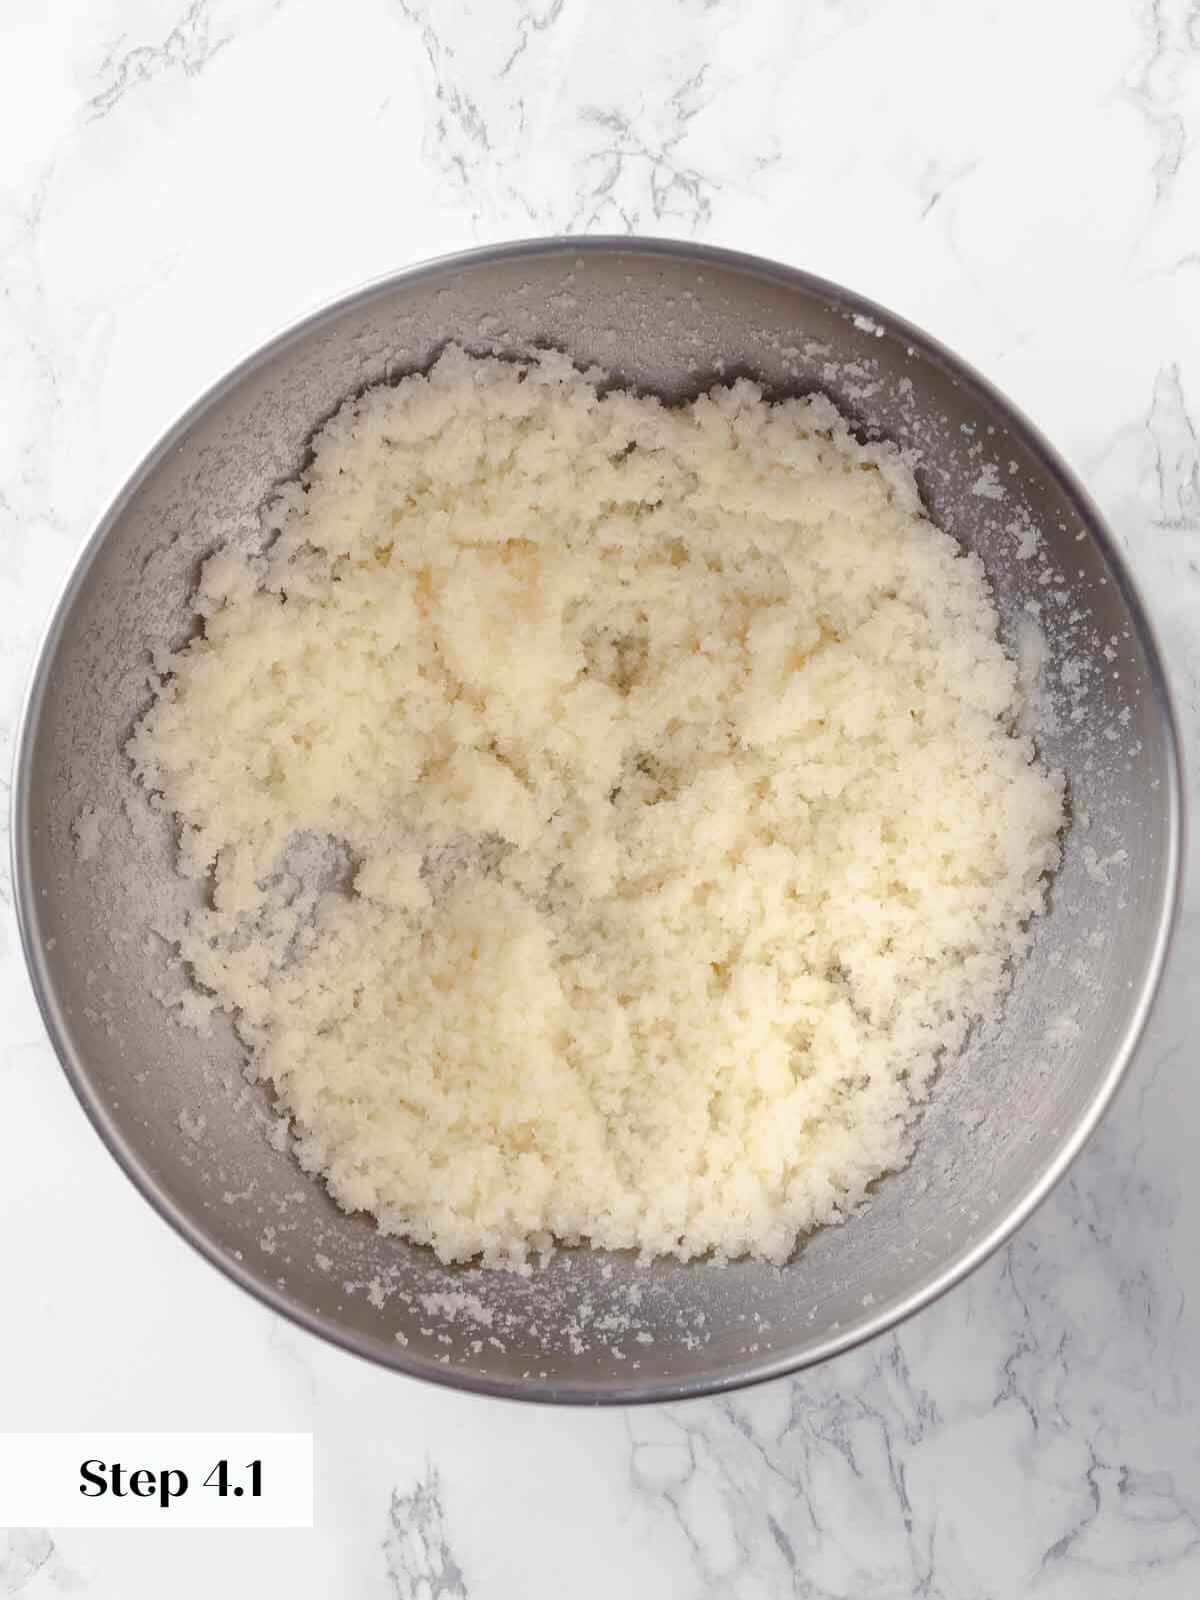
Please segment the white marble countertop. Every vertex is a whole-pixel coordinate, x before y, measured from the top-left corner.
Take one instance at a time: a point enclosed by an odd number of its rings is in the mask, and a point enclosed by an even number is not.
[[[1200,20],[1194,0],[802,0],[58,0],[8,0],[0,24],[0,765],[7,774],[21,687],[46,608],[88,523],[169,418],[261,337],[339,290],[411,260],[480,242],[566,229],[700,237],[796,263],[873,296],[933,332],[991,376],[1062,448],[1111,518],[1161,626],[1191,738],[1200,707]],[[0,1532],[0,1595],[192,1600],[218,1593],[493,1600],[636,1595],[964,1600],[1177,1600],[1200,1591],[1200,1184],[1197,1165],[1200,903],[1192,892],[1159,1010],[1117,1107],[1067,1180],[1009,1248],[904,1330],[812,1373],[727,1399],[620,1413],[557,1412],[461,1397],[375,1370],[282,1323],[220,1278],[153,1216],[100,1146],[55,1066],[16,948],[6,864],[0,882],[0,1429],[304,1429],[317,1436],[319,1525],[310,1533]]]

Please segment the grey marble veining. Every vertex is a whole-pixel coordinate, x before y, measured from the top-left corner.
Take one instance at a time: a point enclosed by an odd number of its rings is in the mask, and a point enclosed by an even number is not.
[[[444,1524],[441,1483],[436,1468],[430,1467],[427,1475],[416,1482],[408,1493],[393,1490],[389,1515],[389,1529],[383,1545],[388,1574],[398,1596],[427,1596],[429,1600],[468,1600],[468,1590],[464,1577],[448,1544]]]
[[[345,0],[112,0],[45,9],[17,0],[0,16],[0,767],[5,781],[24,672],[52,594],[91,517],[167,419],[246,348],[335,291],[404,262],[477,242],[558,230],[652,231],[758,250],[850,284],[920,322],[989,373],[1077,466],[1125,547],[1163,635],[1194,759],[1200,716],[1200,20],[1194,0],[960,6],[952,0],[608,0]],[[726,1399],[616,1414],[551,1413],[443,1394],[371,1370],[285,1326],[217,1279],[150,1215],[99,1148],[54,1067],[16,950],[5,855],[0,885],[0,1224],[7,1312],[0,1354],[0,1427],[312,1428],[318,1447],[318,1528],[310,1535],[90,1535],[55,1528],[0,1531],[0,1596],[197,1597],[225,1589],[429,1600],[628,1594],[830,1600],[1180,1600],[1200,1590],[1200,1171],[1197,1166],[1200,902],[1192,886],[1165,992],[1125,1091],[1071,1175],[1007,1250],[899,1333],[810,1374]]]

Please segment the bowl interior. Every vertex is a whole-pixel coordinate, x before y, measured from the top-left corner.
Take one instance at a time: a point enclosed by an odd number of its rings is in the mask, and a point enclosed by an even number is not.
[[[25,935],[52,1034],[91,1113],[143,1189],[219,1264],[280,1309],[375,1360],[430,1377],[504,1393],[595,1400],[693,1393],[769,1374],[829,1353],[909,1309],[989,1243],[1069,1151],[1114,1080],[1156,974],[1178,846],[1173,738],[1154,651],[1089,509],[1036,438],[989,389],[917,333],[837,290],[764,265],[682,247],[589,240],[489,252],[404,275],[323,313],[243,366],[201,402],[133,481],[90,544],[52,627],[26,719],[15,830]],[[179,988],[169,947],[151,931],[158,912],[194,894],[174,876],[172,835],[132,780],[122,746],[147,699],[147,652],[184,636],[198,560],[225,540],[259,541],[258,512],[268,488],[297,471],[313,429],[354,389],[424,367],[451,339],[477,351],[518,352],[551,343],[623,382],[681,399],[719,379],[748,373],[777,395],[822,389],[864,429],[910,448],[932,514],[986,562],[1009,640],[1037,671],[1036,734],[1044,759],[1068,775],[1072,816],[1063,865],[998,1027],[980,1032],[942,1074],[908,1168],[883,1180],[860,1216],[808,1239],[785,1270],[753,1263],[638,1266],[629,1256],[565,1250],[529,1279],[442,1267],[430,1253],[378,1235],[367,1218],[345,1216],[267,1135],[273,1123],[266,1096],[245,1084],[230,1029],[203,1041],[173,1021],[157,996]],[[95,807],[99,849],[80,851],[74,829],[85,807]],[[1041,625],[1044,659],[1031,649],[1031,620]]]

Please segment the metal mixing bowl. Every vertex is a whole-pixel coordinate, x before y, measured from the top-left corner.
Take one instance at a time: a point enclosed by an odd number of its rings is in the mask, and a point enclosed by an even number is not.
[[[12,836],[21,934],[47,1027],[73,1086],[100,1135],[143,1194],[207,1258],[268,1305],[350,1350],[410,1374],[498,1395],[587,1402],[673,1398],[732,1387],[817,1362],[890,1326],[953,1284],[1010,1234],[1060,1177],[1108,1104],[1140,1034],[1162,966],[1177,892],[1182,806],[1177,738],[1158,649],[1128,574],[1094,508],[1057,455],[996,391],[932,340],[873,304],[797,272],[735,254],[675,243],[596,238],[506,245],[422,266],[356,292],[274,340],[212,389],[168,433],[99,522],[66,583],[35,667],[18,743]],[[938,1080],[910,1166],[878,1183],[864,1212],[805,1241],[784,1270],[753,1262],[639,1265],[627,1256],[571,1249],[528,1278],[442,1267],[428,1251],[379,1236],[367,1218],[346,1216],[268,1137],[270,1104],[241,1080],[239,1051],[228,1027],[205,1041],[176,1024],[156,996],[179,984],[169,947],[147,930],[159,909],[193,902],[174,872],[171,830],[133,783],[122,746],[147,699],[148,650],[186,636],[198,559],[229,538],[254,541],[266,492],[301,467],[310,433],[353,390],[424,367],[449,340],[483,352],[552,344],[628,383],[675,400],[737,373],[754,376],[772,395],[825,390],[865,433],[886,435],[911,450],[931,513],[984,560],[1014,650],[1036,616],[1045,638],[1036,732],[1043,759],[1067,773],[1073,818],[1048,908],[997,1027],[980,1030]],[[72,832],[84,807],[96,807],[101,849],[89,860]]]

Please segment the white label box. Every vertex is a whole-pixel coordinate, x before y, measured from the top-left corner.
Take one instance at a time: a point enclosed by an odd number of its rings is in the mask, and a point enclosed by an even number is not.
[[[313,1525],[313,1439],[308,1433],[0,1433],[0,1527],[305,1528]]]

